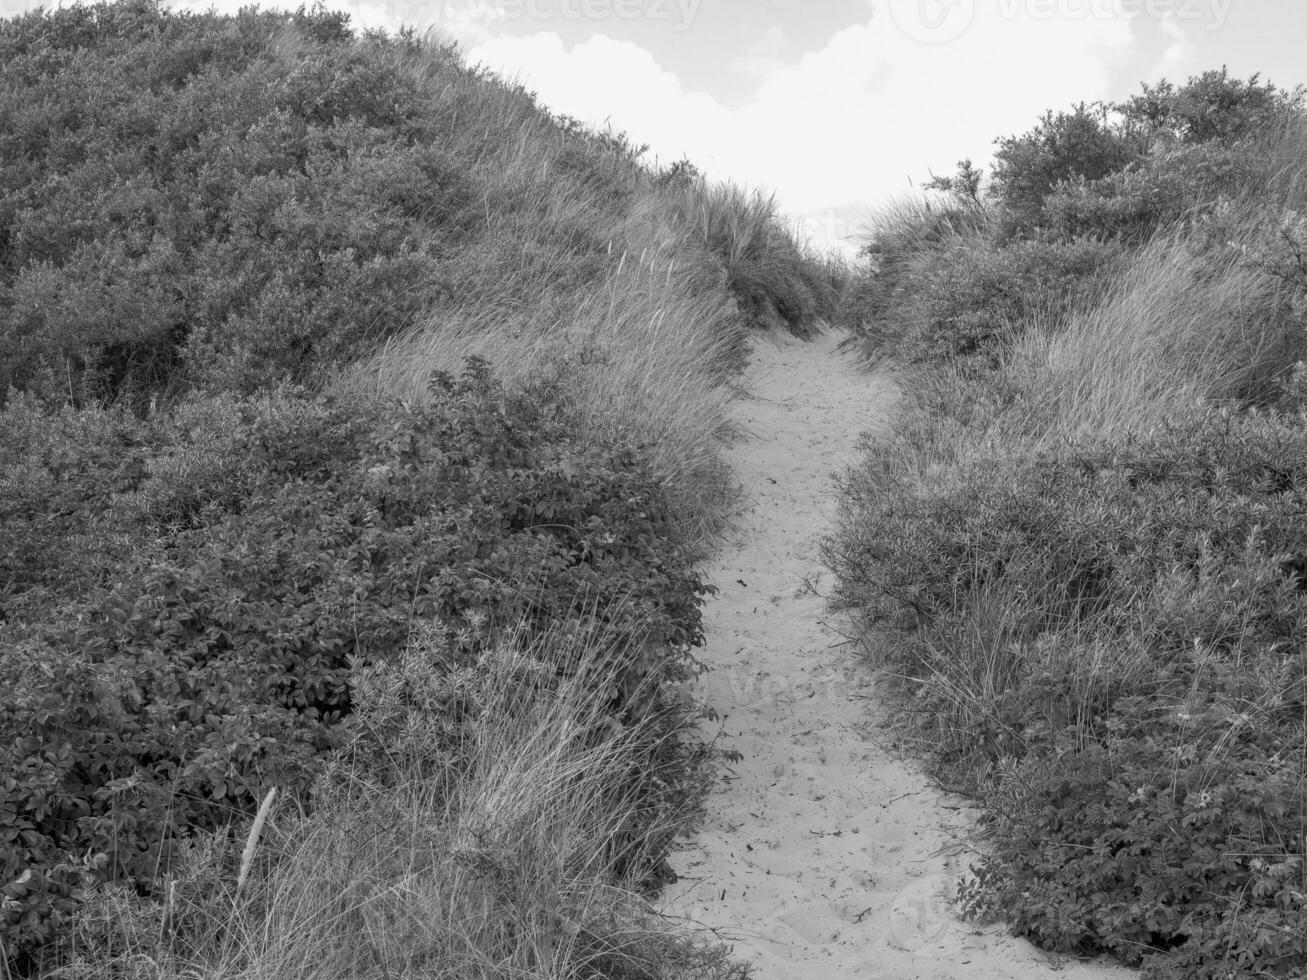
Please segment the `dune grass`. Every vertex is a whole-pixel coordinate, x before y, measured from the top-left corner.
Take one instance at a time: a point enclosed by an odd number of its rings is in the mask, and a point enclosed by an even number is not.
[[[433,371],[457,372],[467,356],[483,357],[512,385],[547,379],[563,387],[588,439],[604,444],[638,447],[656,467],[685,522],[684,540],[710,543],[735,493],[719,453],[731,436],[727,410],[733,395],[731,385],[748,345],[739,311],[713,272],[712,261],[685,229],[670,225],[651,196],[625,224],[610,229],[611,260],[596,280],[545,310],[490,302],[468,303],[459,308],[435,311],[404,335],[388,341],[375,355],[350,367],[336,382],[341,388],[420,403],[427,396],[426,383]]]
[[[450,668],[440,649],[449,638],[428,628],[394,664],[359,667],[351,740],[329,761],[309,812],[282,803],[257,835],[244,889],[238,887],[237,853],[242,841],[218,835],[197,839],[170,879],[165,903],[141,904],[120,886],[106,886],[78,922],[73,938],[78,954],[50,977],[90,977],[360,980],[450,976],[474,978],[742,978],[715,945],[690,930],[671,930],[643,897],[645,858],[661,854],[661,838],[684,832],[689,818],[682,793],[647,791],[685,778],[666,750],[678,733],[677,706],[655,697],[656,677],[637,695],[664,705],[623,725],[614,720],[594,693],[620,683],[612,664],[588,658],[588,636],[555,636],[524,643],[510,631],[476,663]],[[576,663],[576,672],[560,679],[554,664]]]

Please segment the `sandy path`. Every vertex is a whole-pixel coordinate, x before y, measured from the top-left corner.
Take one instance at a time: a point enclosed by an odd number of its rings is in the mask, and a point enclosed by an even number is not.
[[[1055,960],[994,928],[982,931],[955,918],[948,899],[967,855],[955,856],[969,816],[959,800],[933,789],[922,775],[881,748],[874,684],[864,669],[834,646],[840,638],[827,625],[823,600],[804,590],[805,578],[822,575],[817,545],[833,507],[830,475],[852,456],[860,432],[883,425],[895,395],[887,380],[860,374],[851,359],[836,354],[837,334],[806,344],[787,338],[762,339],[756,345],[737,417],[749,436],[732,450],[732,462],[750,500],[738,538],[707,571],[721,593],[707,606],[704,696],[720,715],[724,745],[744,755],[710,802],[707,821],[694,845],[671,858],[680,880],[664,892],[665,911],[710,927],[750,964],[758,980],[840,980],[844,978],[930,978],[936,980],[1129,977],[1125,969]]]

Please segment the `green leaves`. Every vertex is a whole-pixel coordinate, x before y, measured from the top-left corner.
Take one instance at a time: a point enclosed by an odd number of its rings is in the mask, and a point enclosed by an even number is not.
[[[146,892],[165,873],[174,843],[251,811],[269,786],[306,793],[322,756],[337,744],[351,710],[351,678],[358,665],[386,662],[401,652],[420,623],[442,624],[460,637],[454,653],[474,657],[503,629],[520,628],[526,640],[562,630],[585,634],[616,666],[612,709],[649,674],[685,678],[694,668],[688,650],[703,639],[699,606],[706,592],[678,541],[657,479],[632,453],[594,450],[574,440],[572,421],[541,391],[511,395],[475,360],[462,377],[437,384],[430,407],[333,401],[296,392],[250,402],[225,400],[150,426],[93,411],[49,413],[28,402],[22,429],[9,429],[11,482],[46,487],[59,457],[36,451],[53,430],[69,440],[70,475],[101,473],[80,458],[78,433],[96,440],[106,424],[127,426],[142,462],[132,480],[89,499],[33,544],[42,561],[40,582],[70,584],[36,593],[37,578],[17,580],[0,673],[0,770],[14,775],[0,795],[0,832],[16,843],[0,855],[0,885],[30,868],[38,886],[12,897],[0,929],[12,949],[36,950],[52,939],[55,920],[76,905],[55,886],[77,877],[56,867],[68,855],[100,850],[113,858],[97,875],[130,881]],[[102,570],[83,596],[75,574],[90,554]],[[65,497],[32,492],[24,503],[36,516]],[[223,430],[218,439],[188,421],[215,414]],[[138,542],[122,552],[94,544],[121,536]],[[204,482],[185,464],[202,445]]]
[[[1297,558],[1307,553],[1307,441],[1293,418],[1197,413],[1141,438],[1060,448],[1040,455],[979,459],[923,490],[859,495],[835,554],[842,598],[855,606],[865,626],[900,626],[896,670],[910,677],[937,765],[955,782],[969,780],[986,802],[988,852],[963,896],[972,913],[1006,918],[1018,932],[1049,948],[1086,953],[1109,951],[1161,978],[1299,977],[1307,960],[1307,882],[1300,859],[1307,830],[1307,688],[1303,684],[1307,604]]]

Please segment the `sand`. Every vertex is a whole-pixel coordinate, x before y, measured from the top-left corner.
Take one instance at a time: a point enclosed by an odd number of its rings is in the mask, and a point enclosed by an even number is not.
[[[964,800],[939,790],[915,766],[895,752],[876,680],[841,636],[841,623],[820,597],[831,585],[817,549],[835,508],[832,475],[853,458],[860,433],[885,428],[897,394],[888,376],[868,374],[835,348],[844,335],[832,331],[808,343],[777,335],[756,343],[736,417],[747,436],[731,450],[731,461],[747,495],[738,533],[705,572],[721,592],[705,608],[707,637],[702,697],[717,711],[721,746],[742,753],[711,799],[704,827],[670,862],[680,879],[663,891],[664,912],[696,922],[729,943],[758,980],[869,978],[952,980],[1125,978],[1134,974],[1117,965],[1053,957],[993,926],[983,929],[960,920],[951,902],[955,882],[975,857],[967,842],[975,815]]]

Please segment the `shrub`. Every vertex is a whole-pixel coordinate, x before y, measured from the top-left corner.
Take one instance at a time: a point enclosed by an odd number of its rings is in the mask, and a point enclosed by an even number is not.
[[[656,800],[695,781],[700,758],[676,738],[685,726],[667,686],[693,672],[703,586],[689,569],[734,491],[719,455],[731,377],[744,352],[741,310],[805,331],[835,286],[765,207],[730,216],[719,257],[678,204],[695,177],[684,168],[662,184],[629,140],[548,115],[530,92],[463,65],[455,51],[407,35],[355,37],[337,13],[176,15],[143,0],[28,14],[0,25],[0,194],[0,593],[0,742],[10,779],[0,803],[0,889],[0,941],[23,969],[48,967],[116,910],[156,923],[182,852],[221,844],[269,783],[296,792],[312,812],[316,774],[355,712],[357,669],[388,665],[415,627],[440,619],[453,633],[429,655],[476,660],[507,626],[552,652],[560,676],[581,647],[613,670],[593,693],[596,710],[616,724],[657,731],[656,764],[606,787],[631,802],[621,861],[636,864],[667,846]],[[160,927],[144,957],[169,955],[173,933]],[[492,357],[457,379],[467,353]],[[644,873],[627,867],[614,895]]]
[[[891,321],[879,327],[882,337],[891,333],[895,355],[909,362],[928,362],[943,359],[981,357],[990,361],[1036,317],[1054,317],[1091,303],[1100,293],[1120,253],[1113,246],[1085,240],[1066,243],[1027,241],[1005,245],[978,245],[934,252],[916,264],[904,281],[895,284]]]
[[[91,854],[93,874],[150,892],[166,871],[177,842],[250,810],[270,785],[304,792],[351,709],[350,662],[384,660],[402,648],[414,623],[438,620],[463,631],[462,651],[473,657],[499,626],[522,623],[528,634],[582,631],[614,656],[631,656],[605,700],[619,717],[652,669],[668,680],[693,670],[687,651],[702,640],[698,603],[706,588],[690,570],[657,482],[632,452],[584,448],[545,390],[510,395],[475,361],[461,379],[436,378],[433,405],[418,410],[289,394],[269,401],[232,403],[225,411],[230,431],[213,466],[227,477],[205,487],[193,483],[182,433],[144,464],[148,474],[110,502],[130,528],[148,529],[159,543],[123,564],[84,600],[69,592],[46,605],[48,620],[6,624],[10,642],[0,662],[5,790],[5,858],[0,881],[14,882],[2,923],[8,949],[34,957],[76,914],[77,855]],[[52,563],[75,568],[80,554],[67,551]]]
[[[87,980],[129,972],[144,962],[156,978],[227,975],[350,980],[376,972],[452,976],[533,975],[740,978],[747,968],[729,963],[722,946],[657,914],[643,896],[666,839],[694,821],[702,789],[686,782],[699,771],[669,749],[695,716],[665,699],[658,710],[618,725],[596,692],[618,683],[621,663],[595,655],[588,635],[547,634],[531,641],[510,630],[475,658],[459,656],[457,631],[438,624],[418,629],[400,656],[353,670],[354,707],[344,738],[315,785],[313,809],[276,806],[250,849],[220,834],[199,835],[183,848],[168,880],[166,902],[144,900],[113,884],[93,884],[78,916],[60,978]],[[574,674],[559,676],[557,662],[577,664]]]
[[[1060,184],[1044,202],[1046,227],[1065,237],[1090,236],[1116,239],[1135,246],[1146,244],[1152,235],[1171,233],[1181,221],[1200,221],[1234,202],[1252,199],[1274,179],[1266,161],[1267,141],[1230,147],[1215,143],[1159,145],[1146,159],[1096,181],[1081,180]]]
[[[463,67],[454,52],[406,36],[353,38],[338,15],[241,12],[233,17],[168,13],[148,0],[38,13],[0,24],[0,84],[11,96],[0,111],[0,137],[9,149],[0,163],[0,385],[81,404],[121,398],[143,413],[156,395],[165,403],[193,390],[248,393],[283,382],[307,383],[370,354],[385,341],[472,305],[527,312],[537,333],[565,324],[581,290],[597,288],[620,262],[625,237],[639,254],[655,238],[685,254],[674,285],[704,288],[689,241],[668,242],[662,234],[668,206],[636,146],[619,134],[595,133],[544,113],[530,93]],[[731,225],[741,238],[720,255],[749,313],[760,303],[801,331],[818,312],[815,273],[767,206]],[[631,236],[622,224],[654,199],[664,210]],[[778,287],[767,294],[760,264],[777,270]]]
[[[313,364],[334,364],[405,326],[445,290],[436,250],[469,229],[467,184],[447,153],[427,139],[419,90],[384,64],[388,42],[356,43],[335,14],[276,15],[245,11],[235,18],[168,14],[148,1],[35,13],[0,26],[3,83],[12,93],[2,124],[11,149],[0,169],[0,225],[5,243],[0,270],[0,350],[5,367],[0,384],[77,400],[130,396],[141,406],[151,395],[204,381],[248,390],[270,381],[306,379]]]
[[[1142,92],[1116,107],[1127,124],[1139,126],[1153,139],[1192,144],[1213,142],[1230,145],[1249,137],[1260,138],[1279,127],[1288,116],[1303,107],[1303,91],[1285,91],[1268,82],[1262,82],[1258,73],[1245,81],[1231,77],[1224,65],[1219,71],[1211,70],[1190,78],[1186,84],[1178,87],[1164,79],[1152,87],[1145,82]]]
[[[108,529],[97,529],[115,498],[136,488],[146,478],[152,440],[150,426],[119,410],[49,408],[33,397],[19,395],[0,412],[0,584],[0,624],[42,616],[51,604],[102,585],[106,571],[133,554],[144,543]]]
[[[1006,235],[1024,235],[1041,226],[1045,199],[1061,182],[1081,179],[1093,181],[1120,170],[1140,157],[1142,146],[1131,135],[1112,124],[1107,105],[1088,106],[1082,103],[1069,112],[1047,112],[1035,127],[1024,134],[1000,139],[995,154],[991,191],[1001,205],[1001,227]]]
[[[721,264],[726,286],[736,298],[745,321],[756,327],[780,327],[799,336],[807,336],[818,320],[835,314],[837,294],[825,275],[824,268],[779,221],[774,199],[730,185],[713,186],[703,179],[689,180],[683,176],[666,184],[669,192],[680,196],[677,205],[685,221]]]
[[[1201,414],[1128,441],[970,459],[924,487],[870,462],[850,476],[842,527],[827,552],[840,577],[840,600],[855,609],[865,633],[890,628],[906,635],[883,650],[912,693],[918,728],[948,779],[983,793],[992,847],[965,896],[975,911],[1006,915],[1016,930],[1050,948],[1083,952],[1111,951],[1133,963],[1146,956],[1157,976],[1297,976],[1307,959],[1301,940],[1307,879],[1301,860],[1307,827],[1307,664],[1300,641],[1307,619],[1302,585],[1307,554],[1302,516],[1307,485],[1307,443],[1295,418]]]
[[[931,240],[925,221],[870,287],[895,354],[913,351],[912,403],[889,440],[867,440],[862,460],[844,479],[841,519],[825,554],[869,652],[897,681],[903,728],[925,751],[943,783],[981,798],[987,848],[959,896],[970,913],[999,919],[1046,948],[1089,954],[1107,951],[1159,978],[1301,977],[1307,967],[1307,870],[1307,663],[1304,659],[1307,453],[1303,422],[1302,134],[1301,98],[1220,73],[1150,90],[1127,106],[1048,116],[1026,136],[1002,141],[993,198],[983,202],[986,230]],[[1095,275],[1020,274],[1022,258],[1052,248],[1102,250]],[[975,181],[936,183],[959,199]],[[986,357],[957,360],[957,340]]]

